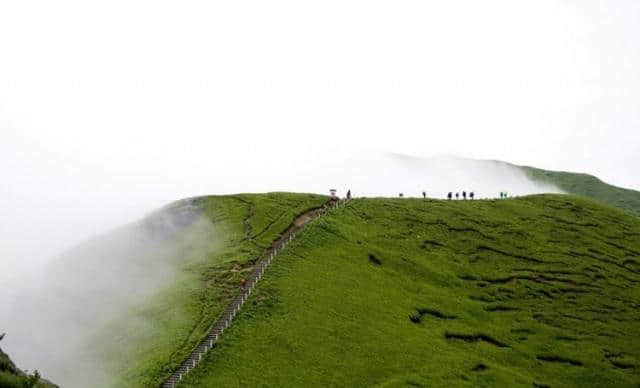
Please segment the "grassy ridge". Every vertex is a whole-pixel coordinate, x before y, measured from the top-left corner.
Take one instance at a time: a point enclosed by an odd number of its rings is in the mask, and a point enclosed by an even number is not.
[[[617,187],[606,183],[591,175],[585,174],[565,172],[552,171],[529,167],[517,166],[528,176],[536,181],[554,184],[559,188],[567,193],[586,197],[622,209],[640,217],[640,192],[634,190]]]
[[[640,220],[626,213],[576,197],[552,195],[542,195],[502,201],[434,201],[383,199],[357,199],[328,217],[315,221],[280,255],[218,346],[184,382],[183,387],[228,386],[530,386],[638,386],[640,375]]]
[[[210,236],[192,235],[187,228],[171,245],[179,261],[177,274],[166,289],[143,305],[118,317],[96,337],[96,346],[104,351],[104,360],[110,371],[111,381],[106,385],[116,387],[139,387],[158,386],[189,353],[204,336],[212,323],[236,293],[242,278],[251,271],[256,257],[292,223],[296,216],[309,208],[317,207],[326,201],[326,197],[312,194],[271,193],[204,197],[195,199],[205,218],[213,224],[214,233]],[[95,386],[97,382],[87,381],[88,386]],[[207,240],[211,243],[204,246],[198,245]],[[179,202],[172,206],[181,206]]]

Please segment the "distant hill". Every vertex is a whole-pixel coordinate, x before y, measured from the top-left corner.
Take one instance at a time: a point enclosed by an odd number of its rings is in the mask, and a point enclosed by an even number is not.
[[[428,157],[424,158],[398,154],[391,154],[377,162],[376,168],[386,172],[380,180],[394,187],[403,188],[409,196],[419,196],[418,185],[424,185],[428,195],[437,198],[442,198],[450,191],[475,191],[479,198],[499,198],[499,191],[506,191],[511,196],[551,193],[566,193],[584,197],[622,209],[640,217],[640,192],[611,185],[591,175],[579,173],[552,171],[526,166],[521,166],[498,160],[473,159],[457,157]],[[375,177],[367,177],[367,181],[375,181]],[[387,194],[382,196],[397,196]],[[361,168],[366,172],[368,168]]]
[[[588,174],[567,172],[552,171],[526,166],[516,166],[525,172],[528,177],[538,182],[553,184],[567,193],[586,197],[627,211],[637,216],[640,216],[640,192],[633,190],[614,186],[606,183],[594,176]]]

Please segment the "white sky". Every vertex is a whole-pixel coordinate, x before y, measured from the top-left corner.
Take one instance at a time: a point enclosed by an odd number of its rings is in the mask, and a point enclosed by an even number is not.
[[[206,193],[295,188],[295,177],[280,175],[277,182],[263,178],[278,167],[291,172],[292,163],[313,167],[337,147],[356,158],[361,149],[426,156],[444,155],[497,159],[551,169],[590,172],[613,184],[640,189],[640,7],[639,1],[287,1],[0,1],[0,234],[0,254],[8,257],[28,245],[38,250],[68,244],[71,233],[86,236],[131,220],[156,207],[179,197]],[[302,172],[307,180],[315,174],[312,169]]]

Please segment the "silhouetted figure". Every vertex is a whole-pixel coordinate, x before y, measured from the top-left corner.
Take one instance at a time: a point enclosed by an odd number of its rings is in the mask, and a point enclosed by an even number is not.
[[[504,192],[504,198],[508,198],[508,193],[506,192]]]
[[[504,198],[504,193],[502,192],[500,192],[500,197],[501,199]]]
[[[463,191],[462,193],[464,201],[465,200],[467,199],[467,195],[466,191]]]
[[[452,192],[449,192],[447,195],[448,200],[451,200],[452,198]]]
[[[475,199],[474,198],[474,192],[470,192],[469,195],[471,200]]]
[[[346,197],[347,199],[351,199],[351,193],[350,188],[347,192]]]
[[[402,198],[404,197],[403,193],[399,193],[399,197]]]
[[[458,201],[459,197],[459,192],[456,192],[455,195],[455,196]]]
[[[422,193],[424,199],[426,199],[426,193],[424,190]]]

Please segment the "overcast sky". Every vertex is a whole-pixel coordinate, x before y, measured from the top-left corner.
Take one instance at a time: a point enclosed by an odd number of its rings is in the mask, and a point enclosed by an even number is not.
[[[21,1],[0,1],[0,177],[1,243],[6,247],[13,242],[12,232],[36,247],[62,230],[91,234],[132,219],[170,200],[196,194],[264,189],[296,189],[294,178],[280,176],[281,181],[255,185],[255,175],[296,164],[313,166],[313,159],[330,158],[334,147],[356,156],[361,149],[425,156],[442,155],[497,159],[551,169],[589,172],[617,185],[640,189],[640,1],[322,1],[315,2],[293,1]]]

